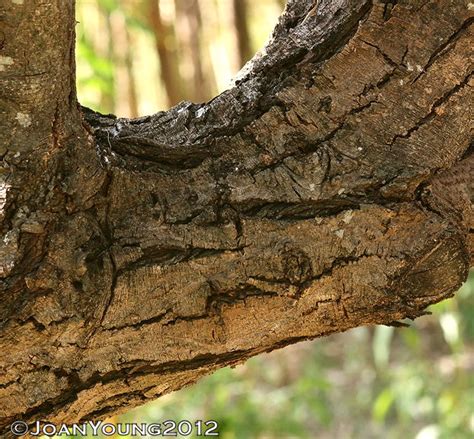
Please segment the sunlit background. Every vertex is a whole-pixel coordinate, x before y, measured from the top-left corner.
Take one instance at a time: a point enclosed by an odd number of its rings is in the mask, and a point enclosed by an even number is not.
[[[229,87],[230,81],[240,69],[267,40],[284,6],[284,0],[261,0],[257,1],[233,0],[77,0],[77,85],[82,104],[101,111],[128,117],[149,114],[168,108],[184,100],[202,103]]]
[[[159,422],[167,419],[182,420],[215,419],[219,424],[220,437],[227,439],[235,438],[400,439],[473,439],[474,433],[474,278],[467,282],[455,298],[431,307],[432,315],[418,319],[410,328],[396,329],[387,327],[363,328],[311,342],[306,342],[269,354],[259,356],[234,369],[223,369],[193,386],[109,420],[113,422]],[[264,45],[284,5],[284,0],[77,0],[77,81],[79,98],[82,104],[102,112],[131,117],[153,113],[168,108],[182,100],[198,102],[208,100],[229,86],[230,80],[253,54]]]

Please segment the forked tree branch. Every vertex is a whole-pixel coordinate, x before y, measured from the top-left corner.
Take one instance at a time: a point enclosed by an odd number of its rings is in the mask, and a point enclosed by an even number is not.
[[[0,304],[0,426],[5,433],[13,420],[63,422],[69,423],[102,418],[180,388],[225,365],[238,364],[259,353],[358,326],[378,324],[399,325],[401,319],[422,316],[427,306],[453,295],[465,279],[474,254],[472,114],[472,12],[466,2],[448,0],[383,2],[351,0],[320,0],[316,11],[311,0],[290,0],[268,46],[254,58],[232,88],[205,104],[182,103],[171,110],[132,120],[101,114],[77,106],[74,87],[73,2],[63,0],[10,2],[2,7],[0,74],[3,215],[4,239],[0,246],[2,300]]]

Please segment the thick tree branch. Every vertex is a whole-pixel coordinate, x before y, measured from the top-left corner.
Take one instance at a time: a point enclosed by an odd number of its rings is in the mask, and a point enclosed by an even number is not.
[[[400,319],[422,316],[427,306],[451,296],[465,279],[473,256],[473,220],[472,87],[472,13],[463,1],[399,1],[395,6],[371,1],[320,0],[315,14],[312,0],[290,0],[268,46],[249,64],[234,87],[202,106],[185,102],[168,111],[133,120],[76,109],[71,78],[72,17],[70,1],[37,2],[8,6],[4,17],[15,17],[19,6],[28,25],[13,38],[13,26],[7,28],[2,70],[9,95],[2,96],[7,149],[4,158],[6,172],[2,263],[0,424],[5,431],[14,419],[72,422],[101,418],[180,388],[223,366],[241,363],[251,356],[299,341],[370,324],[399,324]],[[21,49],[38,64],[50,62],[54,67],[38,93],[17,68],[17,51]],[[55,50],[28,53],[27,36],[36,29]],[[27,102],[32,125],[15,116],[18,102]]]

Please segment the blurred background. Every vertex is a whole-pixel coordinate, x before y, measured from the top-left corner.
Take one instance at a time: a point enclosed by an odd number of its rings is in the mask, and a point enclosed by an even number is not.
[[[234,369],[223,369],[189,388],[162,398],[109,421],[114,422],[160,422],[167,419],[191,421],[213,419],[219,423],[220,437],[227,439],[262,438],[373,439],[473,439],[474,432],[474,272],[455,298],[430,307],[432,314],[410,323],[410,328],[395,329],[387,327],[361,328],[315,341],[302,343],[255,358]],[[232,78],[252,55],[264,45],[284,6],[283,0],[77,0],[77,83],[80,103],[103,113],[113,113],[123,117],[134,117],[164,110],[183,100],[198,102],[208,100],[228,87]]]
[[[259,48],[263,47],[284,7],[284,0],[133,0],[77,0],[77,81],[79,96],[83,105],[108,113],[113,113],[123,117],[133,117],[153,113],[170,107],[184,100],[203,103],[229,87],[231,79]]]

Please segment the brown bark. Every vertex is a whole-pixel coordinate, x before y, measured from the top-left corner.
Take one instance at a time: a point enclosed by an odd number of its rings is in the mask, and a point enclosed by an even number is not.
[[[74,100],[73,1],[56,0],[45,3],[39,0],[2,4],[0,76],[3,215],[4,238],[1,244],[0,427],[4,433],[13,420],[67,422],[99,419],[180,388],[225,365],[238,364],[259,353],[361,325],[389,324],[423,315],[426,306],[452,296],[464,280],[473,257],[473,203],[472,92],[472,13],[463,1],[399,1],[396,6],[360,0],[320,0],[316,14],[311,0],[291,0],[265,51],[256,56],[248,72],[236,86],[205,104],[182,103],[169,111],[131,120],[100,115],[84,108],[82,117]]]

